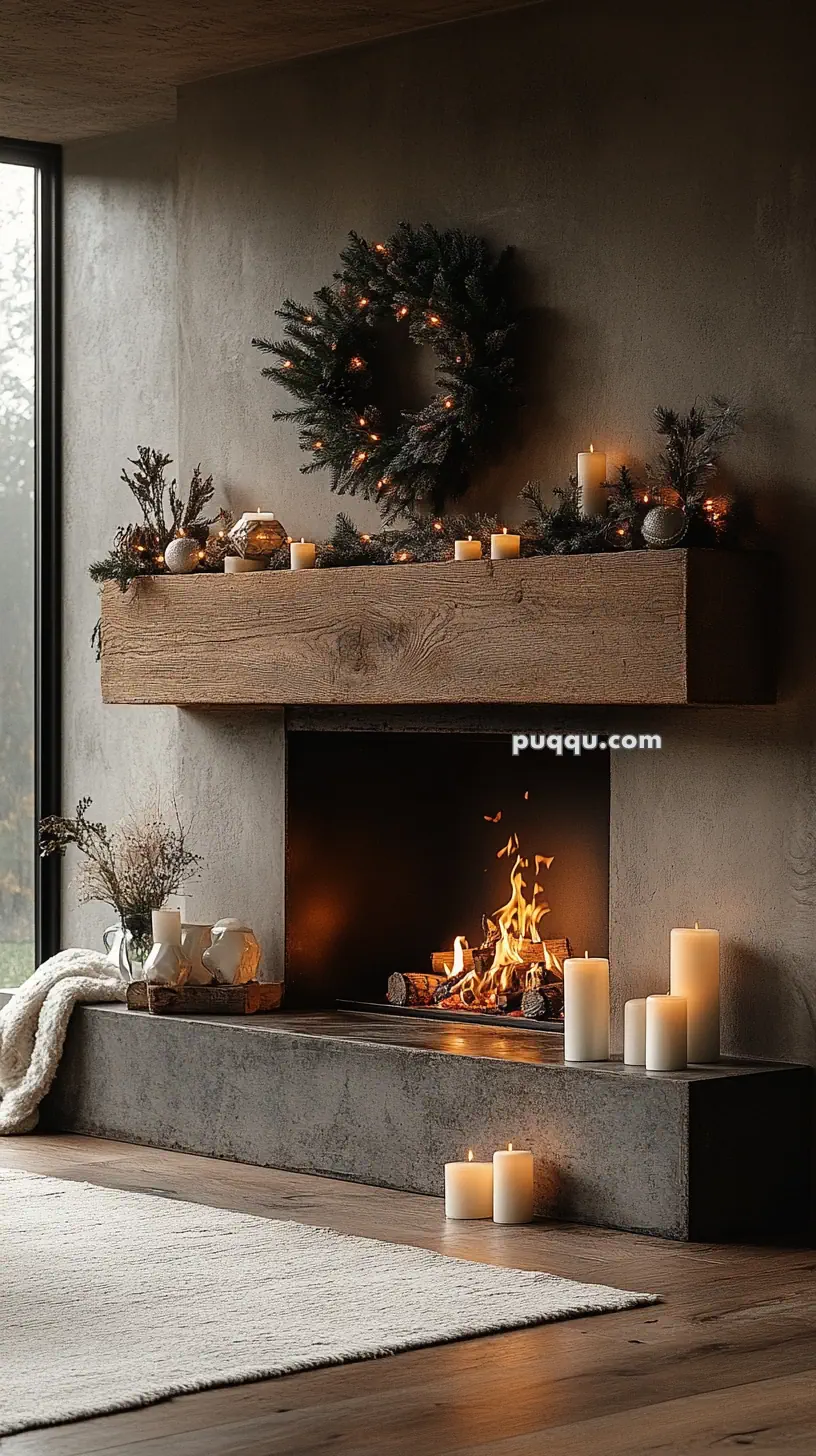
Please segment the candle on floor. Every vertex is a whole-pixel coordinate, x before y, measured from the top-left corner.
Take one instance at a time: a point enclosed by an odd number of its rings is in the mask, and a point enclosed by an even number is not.
[[[592,444],[589,451],[579,452],[577,459],[577,471],[580,496],[580,511],[583,516],[602,515],[606,513],[608,501],[605,485],[606,481],[607,460],[604,452],[595,452]]]
[[[534,1164],[532,1151],[514,1149],[511,1143],[506,1150],[496,1150],[493,1159],[493,1219],[495,1223],[512,1224],[529,1223],[533,1218],[534,1192]]]
[[[490,1219],[493,1212],[493,1163],[474,1161],[473,1152],[468,1150],[468,1161],[447,1163],[444,1167],[445,1187],[445,1216],[450,1219]]]
[[[461,561],[481,559],[482,553],[482,548],[481,541],[475,540],[471,535],[466,539],[457,539],[455,542],[455,561]]]
[[[152,927],[153,941],[158,944],[181,946],[181,914],[179,910],[153,910],[152,915]]]
[[[720,1053],[720,1014],[719,1010],[720,940],[718,931],[704,928],[695,923],[694,929],[672,929],[670,985],[672,994],[685,997],[688,1003],[688,1062],[707,1063],[718,1061]]]
[[[564,1056],[566,1062],[605,1061],[609,1059],[609,961],[604,958],[590,958],[587,953],[584,959],[571,958],[564,961]]]
[[[646,998],[627,1000],[624,1009],[624,1065],[643,1066],[646,1062]]]
[[[670,995],[651,995],[646,1002],[646,1040],[645,1063],[647,1071],[671,1071],[685,1068],[687,1064],[687,1003],[685,997]]]
[[[300,542],[291,541],[290,546],[290,569],[295,570],[313,568],[315,564],[316,548],[315,543],[307,542],[302,537]]]
[[[520,551],[520,535],[508,533],[506,526],[501,533],[491,534],[491,559],[496,560],[510,559],[519,557]]]

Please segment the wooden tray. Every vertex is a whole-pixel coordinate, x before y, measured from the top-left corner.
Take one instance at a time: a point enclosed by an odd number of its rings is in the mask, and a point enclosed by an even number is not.
[[[155,1014],[205,1015],[249,1015],[258,1012],[271,1012],[280,1008],[283,995],[283,983],[260,983],[255,981],[240,985],[188,985],[180,988],[161,984],[147,985],[146,981],[136,981],[129,984],[127,990],[127,1008],[134,1010],[147,1010]]]

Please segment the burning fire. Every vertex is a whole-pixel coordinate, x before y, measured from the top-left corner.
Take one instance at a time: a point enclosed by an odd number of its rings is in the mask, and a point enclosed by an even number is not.
[[[540,923],[550,910],[540,879],[542,869],[549,869],[554,858],[536,854],[530,859],[521,853],[518,836],[512,833],[496,858],[506,857],[512,864],[510,875],[510,899],[485,920],[486,933],[483,945],[471,951],[464,936],[456,936],[450,965],[445,963],[446,980],[436,1004],[448,1009],[512,1010],[514,1005],[520,1005],[524,991],[538,989],[544,983],[561,982],[564,978],[562,964],[545,943],[540,932]],[[533,882],[531,891],[526,884],[531,877]]]

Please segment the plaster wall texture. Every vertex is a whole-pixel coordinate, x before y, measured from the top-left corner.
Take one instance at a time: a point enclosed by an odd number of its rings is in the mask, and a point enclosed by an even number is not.
[[[330,276],[349,228],[382,238],[403,218],[466,227],[518,250],[526,406],[515,442],[475,486],[468,504],[497,507],[516,520],[518,488],[532,474],[557,484],[589,439],[636,466],[651,453],[650,410],[658,402],[686,405],[715,391],[739,396],[746,409],[746,436],[729,455],[729,468],[745,487],[759,489],[783,558],[785,647],[781,704],[773,709],[632,713],[635,728],[663,727],[664,753],[620,756],[613,761],[612,938],[617,998],[667,985],[669,927],[696,917],[720,925],[725,935],[724,1044],[729,1053],[816,1060],[816,976],[810,962],[816,931],[816,704],[814,690],[816,443],[816,142],[811,124],[811,81],[798,4],[763,0],[736,16],[730,0],[686,6],[682,20],[641,0],[571,5],[558,2],[190,86],[180,91],[177,130],[177,211],[173,214],[169,131],[158,159],[155,133],[98,143],[120,214],[108,218],[97,181],[76,169],[85,148],[69,149],[69,267],[74,303],[68,318],[69,512],[93,515],[101,548],[122,513],[121,497],[103,492],[138,429],[171,435],[176,325],[179,453],[185,471],[200,458],[234,506],[272,505],[294,535],[326,532],[342,503],[365,529],[376,520],[371,510],[333,499],[322,476],[302,477],[295,431],[271,418],[286,397],[262,379],[251,336],[276,330],[274,310],[287,293],[304,299]],[[95,608],[84,574],[87,547],[73,526],[77,563],[68,565],[68,781],[80,789],[92,762],[112,803],[124,773],[138,779],[140,762],[194,765],[201,799],[230,772],[230,735],[195,715],[127,714],[139,734],[106,723],[126,710],[101,708],[87,637]],[[269,792],[262,823],[280,801],[281,725],[265,718],[243,725],[245,762],[256,765]],[[250,829],[255,854],[236,874],[252,912],[281,885],[282,865]],[[128,352],[145,333],[133,300],[147,290],[154,325],[144,391],[148,417],[138,414],[139,366]],[[100,275],[77,308],[89,237],[97,238],[119,287]],[[207,813],[213,860],[223,828]],[[238,788],[244,813],[252,795],[244,776]]]

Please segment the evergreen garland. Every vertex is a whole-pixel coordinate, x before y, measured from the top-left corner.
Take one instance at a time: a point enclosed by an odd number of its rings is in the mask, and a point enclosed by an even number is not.
[[[425,505],[436,512],[467,489],[474,464],[497,444],[516,398],[514,385],[513,320],[506,290],[507,251],[495,260],[484,241],[457,230],[438,231],[428,223],[416,229],[404,222],[387,242],[370,243],[353,232],[341,258],[343,268],[335,274],[336,286],[321,287],[308,308],[288,298],[277,314],[284,322],[284,340],[253,339],[253,345],[278,360],[261,372],[285,388],[300,402],[295,409],[274,411],[274,419],[293,421],[299,426],[301,447],[311,456],[302,473],[329,470],[332,490],[376,500],[386,523]],[[377,324],[388,316],[405,326],[413,343],[432,346],[437,358],[437,393],[420,411],[404,412],[395,426],[384,418],[376,396]]]

